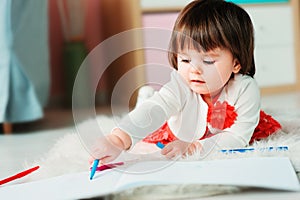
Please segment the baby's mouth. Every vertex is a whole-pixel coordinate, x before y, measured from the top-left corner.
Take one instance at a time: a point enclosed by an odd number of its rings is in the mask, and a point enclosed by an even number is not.
[[[192,83],[205,83],[205,81],[197,80],[191,80]]]

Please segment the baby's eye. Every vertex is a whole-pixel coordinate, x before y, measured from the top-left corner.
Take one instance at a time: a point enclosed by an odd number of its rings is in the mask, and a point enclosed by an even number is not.
[[[181,59],[181,62],[186,63],[190,63],[190,60],[188,59]]]
[[[203,60],[203,63],[206,64],[211,65],[215,63],[215,61],[211,60]]]

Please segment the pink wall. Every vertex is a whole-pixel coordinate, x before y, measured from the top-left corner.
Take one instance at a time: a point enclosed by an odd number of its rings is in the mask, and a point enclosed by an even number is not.
[[[168,59],[168,48],[169,42],[174,24],[178,15],[178,12],[172,12],[168,13],[147,13],[143,15],[143,27],[150,28],[162,28],[162,34],[156,38],[155,34],[144,34],[144,40],[145,44],[149,43],[149,44],[157,42],[155,41],[160,41],[161,50],[147,49],[145,51],[145,61],[148,66],[146,69],[146,76],[147,82],[155,88],[158,89],[160,88],[162,84],[166,83],[169,79],[168,79],[170,71],[169,69],[170,65]],[[167,67],[165,68],[161,68],[161,65]]]
[[[57,4],[57,0],[49,0],[49,39],[50,51],[51,81],[50,98],[61,98],[64,93],[64,88],[65,82],[64,84],[62,57],[63,44],[64,42],[62,31],[61,21]],[[101,42],[101,33],[100,14],[99,10],[100,10],[100,0],[89,0],[85,1],[87,10],[86,17],[86,21],[85,34],[84,38],[87,49],[89,51],[91,50]]]

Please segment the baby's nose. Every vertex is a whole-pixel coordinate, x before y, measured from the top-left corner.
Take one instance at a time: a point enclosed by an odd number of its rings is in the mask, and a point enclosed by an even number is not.
[[[193,73],[197,73],[202,74],[203,73],[202,68],[200,64],[192,64],[192,67],[191,72]]]

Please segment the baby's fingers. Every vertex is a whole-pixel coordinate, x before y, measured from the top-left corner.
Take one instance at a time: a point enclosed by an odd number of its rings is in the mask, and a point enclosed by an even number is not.
[[[167,145],[161,150],[161,154],[164,155],[165,155],[172,151],[173,147],[171,145]]]
[[[181,154],[180,150],[175,148],[171,146],[167,147],[167,146],[161,151],[162,155],[164,155],[166,158],[170,159],[174,159],[179,158],[177,157],[181,155]]]
[[[168,153],[164,156],[169,159],[175,160],[181,157],[181,153],[177,151],[172,151]]]
[[[111,156],[107,156],[101,159],[101,163],[104,163],[102,164],[113,162],[111,161],[115,160],[115,158]]]

